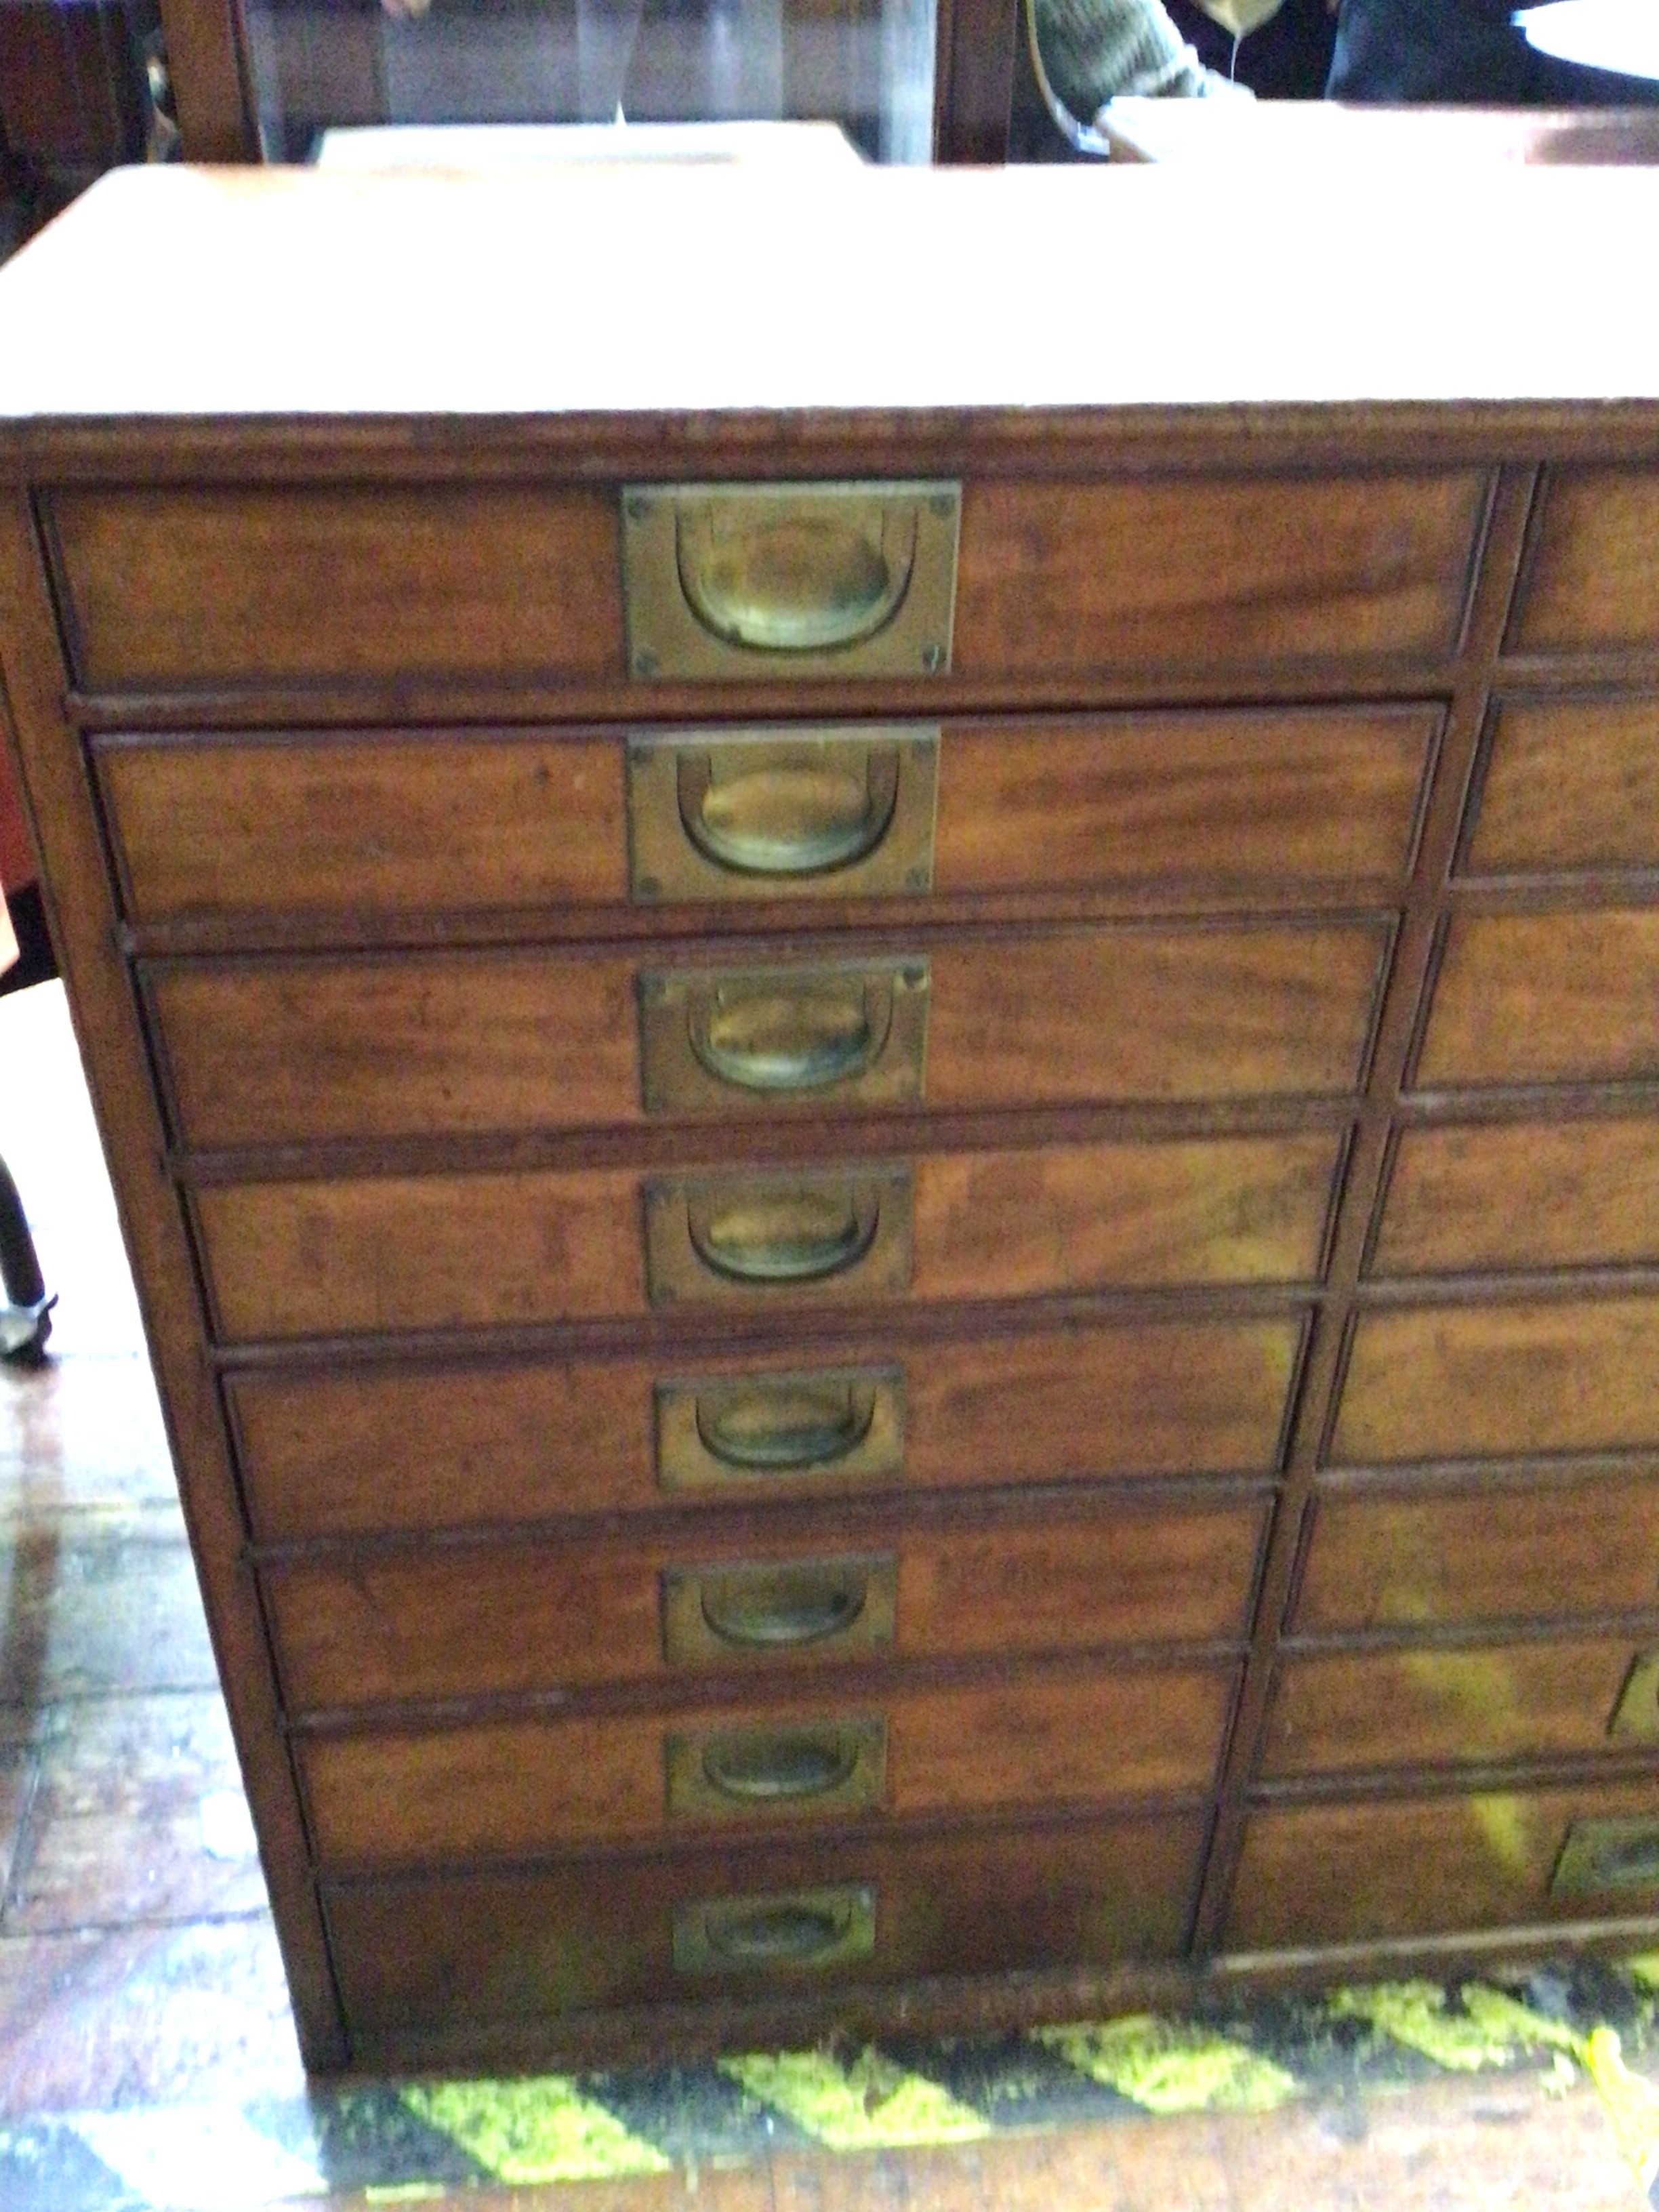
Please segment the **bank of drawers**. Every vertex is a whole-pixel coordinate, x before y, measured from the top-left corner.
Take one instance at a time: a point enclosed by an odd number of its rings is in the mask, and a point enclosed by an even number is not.
[[[1649,1769],[1659,1729],[1659,1145],[1655,876],[1659,868],[1659,693],[1631,687],[1500,692],[1488,719],[1458,852],[1432,994],[1412,1060],[1410,1111],[1396,1134],[1291,1601],[1229,1936],[1241,1948],[1547,1920],[1639,1917],[1659,1887],[1659,1802],[1633,1778]],[[1511,633],[1516,651],[1557,650],[1659,635],[1659,603],[1620,631],[1589,548],[1628,524],[1572,479],[1546,494],[1529,588],[1559,605],[1525,598]],[[1275,1891],[1293,1862],[1313,1885],[1294,1932]],[[1551,1764],[1579,1771],[1575,1787],[1547,1786]],[[1406,1776],[1433,1773],[1435,1794],[1413,1796]]]
[[[842,681],[816,647],[750,711],[740,682],[672,684],[623,591],[629,493],[499,486],[57,492],[45,507],[72,674],[87,692],[179,702],[179,729],[101,730],[90,749],[165,1115],[176,1144],[270,1644],[349,2031],[360,2041],[700,1996],[1176,1957],[1188,1945],[1210,1820],[1253,1636],[1262,1567],[1492,486],[1482,469],[963,488],[949,651]],[[1225,1942],[1244,1950],[1606,1913],[1653,1899],[1636,1783],[1559,1777],[1639,1738],[1659,1626],[1655,1295],[1641,1279],[1550,1291],[1466,1279],[1659,1260],[1659,1145],[1631,1083],[1659,1075],[1659,952],[1641,819],[1659,790],[1646,702],[1513,696],[1490,731],[1294,1579]],[[1635,617],[1601,592],[1598,563],[1639,538],[1659,495],[1585,473],[1551,493],[1510,641],[1517,658],[1628,643],[1659,624],[1659,572],[1634,561]],[[1325,702],[1077,711],[1106,682],[1252,700],[1319,690]],[[769,866],[781,793],[817,807],[830,861]],[[389,714],[387,688],[465,694],[464,710]],[[1441,1110],[1507,1085],[1501,1113]],[[958,681],[1016,703],[954,707]]]

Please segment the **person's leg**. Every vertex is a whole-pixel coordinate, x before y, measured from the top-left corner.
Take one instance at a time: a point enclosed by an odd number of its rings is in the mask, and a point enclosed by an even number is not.
[[[1644,106],[1659,103],[1659,84],[1563,64],[1533,50],[1510,21],[1510,5],[1489,0],[1343,0],[1326,97],[1344,101],[1465,104],[1556,107]]]

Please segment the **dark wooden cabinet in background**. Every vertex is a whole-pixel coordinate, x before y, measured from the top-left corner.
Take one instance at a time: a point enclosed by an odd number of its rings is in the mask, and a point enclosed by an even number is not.
[[[1146,275],[1133,331],[987,330],[964,301],[900,320],[920,255],[989,257],[1054,298],[1074,236],[1115,221],[1117,179],[854,175],[823,268],[714,266],[670,318],[633,272],[749,223],[811,231],[808,188],[735,176],[526,184],[137,176],[106,185],[0,282],[31,347],[0,379],[0,656],[76,1012],[123,1209],[308,2057],[319,2065],[640,2051],[867,2026],[1052,2016],[1363,1960],[1652,1941],[1659,1914],[1659,391],[1616,245],[1659,214],[1659,175],[1486,182],[1474,215],[1502,263],[1475,301],[1432,200],[1330,220],[1376,280],[1388,361],[1294,270],[1266,280],[1248,404],[1223,360],[1195,371],[1177,274]],[[262,360],[185,330],[161,362],[93,358],[83,278],[138,232],[234,325],[238,289],[347,270],[330,322]],[[1578,288],[1583,318],[1546,357],[1522,273]],[[792,283],[833,338],[779,348]],[[1179,225],[1180,179],[1150,177],[1136,196]],[[544,282],[582,223],[581,280]]]

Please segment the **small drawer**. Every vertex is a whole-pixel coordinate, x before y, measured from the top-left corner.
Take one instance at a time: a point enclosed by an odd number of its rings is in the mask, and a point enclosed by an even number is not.
[[[753,956],[743,962],[522,951],[150,963],[144,976],[183,1139],[194,1146],[538,1130],[926,1105],[941,1110],[1347,1092],[1359,1082],[1388,937],[1382,919],[1369,922],[1241,927],[1100,927],[924,943],[895,955],[848,944],[829,959]],[[677,1012],[659,1019],[662,1001],[678,993]],[[664,1086],[664,1067],[685,1079]]]
[[[1408,870],[1424,775],[1440,710],[1416,706],[977,720],[939,725],[835,723],[609,734],[442,730],[100,738],[93,744],[131,915],[138,921],[411,914],[790,900],[1290,883],[1397,885]]]
[[[1279,1467],[1304,1322],[1293,1315],[1249,1321],[1140,1322],[896,1346],[888,1340],[696,1367],[630,1358],[243,1370],[226,1378],[243,1482],[258,1535],[264,1540],[529,1522],[567,1514],[649,1510],[665,1502],[728,1504],[904,1486],[919,1490],[1191,1474],[1273,1475]]]
[[[1659,647],[1659,471],[1602,467],[1563,467],[1547,472],[1519,607],[1511,626],[1510,649],[1526,653]]]
[[[356,2035],[524,2021],[674,1996],[762,1997],[819,1988],[826,1978],[857,1984],[1175,1958],[1184,1943],[1204,1827],[1200,1818],[1135,1815],[1078,1826],[992,1831],[926,1842],[819,1840],[632,1861],[614,1854],[534,1873],[480,1873],[326,1885],[325,1907],[348,2017]]]
[[[1029,1812],[1201,1793],[1211,1786],[1235,1681],[1231,1668],[1079,1669],[1050,1665],[1023,1668],[1018,1679],[826,1701],[820,1688],[781,1705],[676,1710],[671,1716],[476,1723],[448,1730],[304,1739],[299,1754],[321,1863],[331,1870],[532,1856],[580,1842],[695,1837],[714,1827],[762,1831],[867,1815],[900,1820],[963,1813]]]
[[[787,1544],[665,1542],[559,1543],[532,1539],[360,1554],[340,1560],[269,1562],[262,1576],[290,1707],[299,1711],[416,1699],[519,1693],[625,1680],[692,1683],[713,1671],[753,1675],[794,1668],[830,1679],[835,1667],[872,1656],[864,1609],[890,1605],[890,1627],[873,1649],[882,1660],[1073,1651],[1148,1641],[1236,1640],[1246,1631],[1266,1511],[1260,1498],[1229,1497],[1205,1505],[1150,1507],[1127,1499],[1024,1521],[1012,1516],[956,1528],[859,1531],[854,1555],[841,1515],[814,1541],[796,1531]],[[673,1577],[722,1592],[742,1577],[778,1583],[773,1631],[759,1628],[763,1599],[750,1592],[744,1630],[676,1657],[668,1639]],[[784,1583],[847,1576],[851,1558],[868,1578],[862,1601],[811,1609]]]
[[[1401,1135],[1370,1269],[1380,1276],[1648,1263],[1659,1261],[1659,1121],[1643,1116],[1409,1127]]]
[[[1638,1649],[1628,1636],[1354,1653],[1300,1654],[1285,1662],[1274,1697],[1262,1771],[1273,1778],[1390,1768],[1583,1756],[1659,1737],[1659,1696],[1656,1696],[1656,1654]]]
[[[1602,910],[1457,915],[1450,927],[1416,1077],[1418,1087],[1629,1079],[1659,1075],[1659,909],[1611,908]]]
[[[127,694],[344,684],[463,680],[507,685],[622,677],[623,664],[617,517],[611,494],[574,487],[386,484],[373,487],[157,487],[119,491],[57,489],[46,510],[72,669],[82,690]]]
[[[1647,1784],[1534,1790],[1255,1810],[1250,1816],[1224,1942],[1237,1952],[1578,1921],[1642,1919],[1659,1915],[1659,1790]]]
[[[1613,1297],[1596,1300],[1400,1309],[1364,1312],[1356,1328],[1329,1455],[1335,1464],[1362,1465],[1644,1449],[1659,1444],[1659,1299]]]
[[[1569,1620],[1575,1615],[1659,1610],[1659,1480],[1639,1475],[1483,1482],[1476,1488],[1386,1491],[1336,1486],[1319,1494],[1291,1630],[1298,1636],[1460,1626],[1507,1620]]]
[[[712,1302],[786,1314],[806,1304],[950,1301],[1188,1283],[1310,1281],[1317,1278],[1339,1150],[1334,1134],[1055,1146],[1037,1151],[925,1154],[911,1163],[869,1158],[851,1166],[660,1176],[605,1169],[201,1184],[192,1200],[219,1332],[224,1341],[642,1315],[654,1307]]]
[[[1659,694],[1620,698],[1503,701],[1492,732],[1476,814],[1461,866],[1465,876],[1483,877],[1659,867]]]

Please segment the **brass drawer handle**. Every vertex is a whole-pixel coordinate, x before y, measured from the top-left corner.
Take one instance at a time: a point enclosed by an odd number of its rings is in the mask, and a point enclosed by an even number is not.
[[[886,1553],[667,1569],[662,1584],[665,1656],[670,1663],[724,1665],[832,1650],[837,1656],[889,1649],[893,1641],[896,1602],[897,1558]]]
[[[750,1376],[714,1381],[658,1383],[653,1395],[659,1479],[666,1489],[705,1487],[736,1481],[776,1483],[821,1476],[845,1480],[899,1472],[903,1463],[904,1372],[893,1367],[841,1372]]]
[[[847,1459],[868,1440],[876,1413],[877,1388],[860,1382],[799,1380],[758,1383],[696,1400],[697,1435],[710,1455],[737,1472],[793,1472],[827,1469]]]
[[[873,1066],[886,1044],[893,1018],[890,977],[744,978],[693,998],[690,1019],[690,1044],[701,1064],[719,1080],[748,1091],[770,1092],[821,1090],[848,1080]]]
[[[848,1104],[907,1103],[921,1097],[929,975],[927,962],[881,960],[846,966],[792,965],[756,971],[645,972],[640,979],[641,1058],[644,1100],[647,1111],[728,1114],[737,1108],[769,1109],[780,1105],[809,1105],[831,1094]]]
[[[724,1301],[901,1293],[908,1288],[912,1269],[915,1179],[908,1165],[881,1164],[848,1172],[809,1172],[787,1176],[738,1175],[653,1180],[645,1193],[646,1271],[650,1301],[658,1308],[685,1299]]]
[[[916,513],[914,502],[863,497],[833,501],[810,495],[763,503],[727,500],[680,505],[676,514],[676,556],[681,587],[695,616],[714,635],[745,648],[799,653],[847,647],[874,635],[892,617],[908,588],[916,553]]]
[[[880,1802],[884,1790],[886,1729],[881,1717],[861,1717],[852,1719],[765,1723],[670,1735],[665,1740],[666,1797],[670,1816],[690,1815],[726,1820],[793,1813],[818,1816],[866,1808]]]
[[[880,1187],[851,1182],[842,1188],[817,1186],[712,1195],[687,1204],[687,1226],[692,1249],[706,1267],[733,1282],[750,1284],[811,1282],[836,1275],[854,1266],[870,1251],[880,1225]]]
[[[742,1735],[713,1740],[703,1748],[702,1771],[710,1787],[722,1796],[741,1802],[761,1803],[819,1797],[842,1789],[854,1771],[860,1753],[857,1741],[837,1729],[819,1733],[801,1729],[766,1735]]]
[[[709,1632],[724,1644],[750,1649],[775,1649],[817,1644],[845,1634],[860,1620],[867,1597],[867,1576],[860,1562],[738,1570],[728,1575],[704,1578],[701,1609]]]
[[[940,735],[938,726],[887,724],[638,733],[627,747],[629,885],[635,902],[664,902],[823,896],[867,896],[923,892],[932,889]]]
[[[1614,1889],[1659,1889],[1659,1819],[1646,1815],[1578,1820],[1571,1824],[1552,1878],[1551,1892],[1553,1895],[1574,1896]]]
[[[683,1972],[764,1972],[823,1967],[872,1955],[875,1946],[877,1893],[872,1885],[847,1885],[756,1897],[752,1895],[697,1902],[678,1909],[673,1922],[673,1954],[676,1969]]]
[[[892,823],[898,793],[899,757],[896,745],[819,747],[817,759],[805,748],[772,747],[768,756],[751,747],[711,747],[706,750],[680,750],[678,764],[678,809],[686,836],[708,859],[740,874],[787,876],[823,872],[864,859],[879,846]]]
[[[633,487],[623,499],[623,593],[630,672],[636,678],[791,674],[935,673],[948,666],[953,617],[961,489],[953,483],[890,483],[663,485]]]

